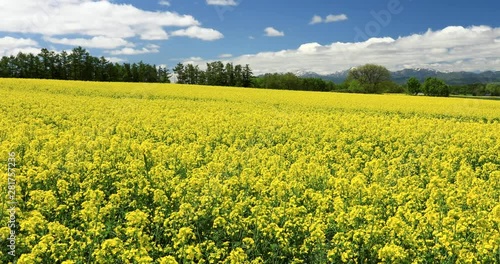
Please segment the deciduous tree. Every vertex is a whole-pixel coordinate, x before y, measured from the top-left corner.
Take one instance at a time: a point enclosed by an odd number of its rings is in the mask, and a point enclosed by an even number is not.
[[[360,84],[363,89],[365,93],[380,93],[384,91],[383,83],[391,80],[391,75],[389,71],[384,67],[379,65],[371,64],[367,64],[362,66],[354,68],[350,70],[348,76],[347,80],[357,80]]]
[[[408,93],[413,94],[411,95],[416,95],[421,92],[421,85],[420,81],[416,78],[415,77],[411,77],[407,82]]]

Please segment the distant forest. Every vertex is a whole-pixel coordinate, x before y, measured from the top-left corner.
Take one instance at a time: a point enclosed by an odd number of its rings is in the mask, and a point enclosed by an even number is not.
[[[132,64],[128,63],[119,64],[110,62],[103,57],[98,58],[90,55],[83,47],[76,47],[69,54],[65,51],[58,53],[44,49],[37,55],[19,52],[16,56],[4,56],[0,61],[0,77],[11,78],[27,78],[48,79],[71,80],[114,82],[155,82],[166,83],[170,82],[170,74],[167,68],[158,67],[141,62]]]
[[[207,63],[207,67],[205,71],[200,69],[198,65],[186,64],[186,65],[179,63],[173,70],[177,78],[177,83],[182,84],[212,85],[221,86],[247,87],[258,88],[289,90],[324,91],[334,91],[336,86],[332,81],[326,81],[319,78],[301,78],[291,73],[281,74],[276,73],[272,74],[266,74],[255,78],[249,65],[242,66],[229,63],[224,64],[220,61],[215,62]]]
[[[270,73],[255,77],[252,70],[248,64],[244,66],[218,61],[207,63],[205,70],[201,70],[198,65],[178,63],[172,70],[173,75],[168,68],[149,64],[143,62],[135,63],[114,63],[103,57],[95,57],[82,47],[76,47],[70,52],[63,51],[58,53],[43,48],[39,54],[19,53],[15,56],[3,56],[0,61],[0,77],[7,78],[24,78],[70,80],[113,82],[133,82],[170,83],[174,76],[176,83],[185,84],[244,87],[290,90],[323,91],[329,91],[359,93],[398,93],[421,94],[436,96],[448,96],[452,94],[481,96],[486,95],[500,96],[500,83],[476,83],[451,86],[435,77],[430,77],[424,83],[420,84],[413,78],[406,83],[401,85],[401,79],[396,83],[390,75],[389,71],[382,66],[374,65],[365,65],[349,71],[347,78],[341,83],[337,84],[330,80],[315,76],[300,77],[292,73]],[[373,81],[373,75],[380,76],[379,80]],[[416,76],[421,80],[423,76]]]

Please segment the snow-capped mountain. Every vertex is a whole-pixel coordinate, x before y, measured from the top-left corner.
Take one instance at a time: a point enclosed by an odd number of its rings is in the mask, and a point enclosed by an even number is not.
[[[442,79],[447,83],[453,85],[479,83],[500,82],[500,71],[489,71],[477,73],[471,72],[444,72],[431,69],[416,68],[412,69],[407,69],[391,72],[393,81],[401,84],[406,82],[409,78],[414,77],[422,81],[429,77],[436,77]],[[320,78],[326,80],[332,81],[336,83],[343,83],[347,77],[349,70],[345,70],[329,74],[318,74],[314,72],[306,71],[300,71],[296,72],[296,76],[305,77]]]

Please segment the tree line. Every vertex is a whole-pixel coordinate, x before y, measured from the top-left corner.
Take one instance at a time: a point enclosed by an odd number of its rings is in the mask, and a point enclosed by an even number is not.
[[[319,78],[301,78],[292,73],[269,73],[261,76],[255,77],[249,65],[235,65],[232,63],[224,63],[220,61],[206,63],[206,70],[201,70],[198,65],[178,63],[173,70],[179,84],[187,84],[206,85],[221,86],[244,87],[272,89],[289,90],[324,91],[331,91],[335,90],[335,84],[330,81],[325,81]]]
[[[299,77],[292,73],[269,73],[262,76],[255,78],[254,83],[255,88],[277,89],[284,90],[294,90],[317,91],[334,91],[336,87],[332,81],[326,81],[322,79],[318,78],[303,78]]]
[[[9,78],[25,78],[48,79],[71,80],[93,81],[114,82],[144,82],[169,83],[171,74],[167,68],[159,67],[141,62],[137,63],[113,63],[102,57],[95,57],[90,55],[88,51],[81,47],[77,47],[70,52],[63,51],[58,53],[44,49],[37,55],[30,53],[29,54],[20,52],[15,56],[3,56],[0,61],[0,77]]]
[[[371,64],[367,64],[362,66],[351,69],[345,82],[337,87],[336,91],[359,93],[407,93],[413,95],[419,95],[447,97],[451,95],[469,95],[478,96],[482,95],[491,96],[500,96],[500,83],[458,85],[452,86],[448,85],[441,79],[434,77],[428,77],[421,83],[416,77],[411,77],[404,85],[400,85],[392,81],[390,72],[383,66]]]
[[[207,64],[206,70],[201,70],[198,65],[177,63],[173,70],[176,76],[178,84],[191,84],[202,85],[221,86],[244,87],[253,87],[253,73],[248,64],[244,66],[240,65],[235,65],[232,63],[228,63],[224,65],[222,61],[215,61]]]
[[[449,86],[444,81],[434,77],[427,78],[422,84],[417,78],[410,78],[405,85],[396,84],[391,78],[391,73],[383,66],[372,64],[368,64],[350,69],[346,80],[339,84],[319,78],[306,78],[297,76],[292,73],[270,73],[255,77],[249,65],[237,65],[215,61],[206,64],[206,70],[200,69],[198,65],[178,63],[173,69],[178,84],[188,84],[259,88],[289,90],[326,91],[357,93],[406,93],[415,95],[422,94],[430,96],[447,96],[451,94],[500,96],[500,83],[459,85]],[[44,49],[37,55],[19,52],[16,56],[3,56],[0,60],[0,77],[9,78],[27,78],[73,80],[116,82],[144,82],[169,83],[172,76],[168,68],[147,64],[141,61],[137,63],[114,63],[103,57],[94,57],[82,47],[76,47],[70,52],[63,51],[58,53]]]
[[[418,79],[413,77],[408,80],[406,87],[409,94],[416,95],[422,93],[429,96],[449,96],[450,94],[461,95],[484,96],[500,96],[500,83],[494,83],[484,84],[480,83],[464,85],[459,85],[451,86],[447,85],[444,81],[434,77],[430,77],[426,79],[423,83],[420,83]]]
[[[450,86],[451,93],[454,94],[461,95],[484,96],[500,96],[500,83],[496,82],[498,83],[478,83],[462,85],[458,85]]]

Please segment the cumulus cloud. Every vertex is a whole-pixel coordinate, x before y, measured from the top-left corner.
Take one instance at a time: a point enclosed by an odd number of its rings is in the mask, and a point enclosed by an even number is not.
[[[316,15],[315,14],[311,20],[310,24],[316,24],[321,23],[323,22],[323,18],[320,16]]]
[[[35,54],[39,53],[41,49],[38,46],[38,42],[29,38],[15,38],[6,36],[6,37],[0,38],[0,56],[6,56],[15,55],[20,52],[27,53],[35,53]]]
[[[223,38],[223,34],[216,30],[208,28],[204,28],[196,26],[191,26],[191,27],[174,31],[170,34],[173,36],[182,36],[192,38],[197,38],[202,40],[209,41],[217,40]]]
[[[206,0],[206,3],[209,5],[226,6],[235,6],[239,4],[234,1],[235,0]]]
[[[172,31],[172,36],[189,37],[209,41],[223,38],[223,34],[214,29],[201,27],[201,23],[192,16],[180,14],[175,12],[149,11],[141,9],[130,4],[122,4],[115,1],[79,0],[35,1],[31,0],[18,0],[1,2],[0,15],[2,19],[0,26],[0,31],[7,34],[12,33],[32,34],[36,39],[40,38],[48,44],[55,44],[71,46],[81,46],[85,48],[93,48],[104,49],[106,53],[113,56],[120,55],[134,55],[160,52],[160,47],[156,45],[149,45],[148,41],[168,40],[170,35],[167,31]],[[20,52],[39,54],[41,48],[37,42],[31,39],[5,37],[0,40],[0,56],[14,55]],[[158,5],[169,6],[172,1],[166,0],[158,0]],[[144,41],[140,47],[136,49],[134,42],[137,38]],[[123,62],[122,58],[112,57],[115,62]]]
[[[76,38],[72,39],[66,38],[62,38],[44,37],[44,40],[51,43],[72,46],[81,46],[89,48],[113,49],[124,46],[133,46],[133,44],[121,38],[113,38],[98,36],[99,37],[87,38],[89,39],[83,38]]]
[[[157,45],[149,45],[146,47],[144,47],[140,49],[136,49],[128,47],[127,47],[117,50],[107,51],[112,55],[136,55],[154,53],[158,53],[160,47]]]
[[[335,15],[332,14],[328,15],[324,18],[320,17],[322,16],[314,15],[309,24],[314,25],[314,24],[325,23],[329,23],[343,21],[348,20],[348,19],[347,15],[343,14],[341,14]]]
[[[15,38],[7,36],[7,37],[0,38],[0,48],[4,49],[5,48],[16,47],[20,47],[37,46],[38,45],[37,41],[27,38]]]
[[[265,35],[269,37],[280,37],[285,36],[284,32],[283,31],[279,31],[276,29],[272,27],[268,27],[263,31],[265,31]]]
[[[322,45],[318,43],[306,43],[295,49],[264,52],[236,57],[229,60],[237,64],[250,64],[257,75],[268,72],[281,72],[312,71],[322,74],[326,74],[344,70],[368,63],[373,63],[385,66],[391,70],[398,70],[406,68],[429,68],[444,71],[473,71],[500,70],[500,28],[494,28],[487,26],[475,26],[466,28],[459,26],[452,26],[443,29],[434,31],[430,29],[424,33],[405,36],[394,39],[389,37],[379,38],[374,38],[361,42],[337,42],[326,45]],[[201,65],[207,62],[197,62]]]
[[[330,14],[330,15],[327,16],[324,21],[326,23],[336,22],[340,21],[344,21],[348,19],[348,18],[345,14],[335,15]]]
[[[200,57],[192,57],[188,58],[180,59],[181,62],[185,64],[189,64],[198,65],[200,68],[201,69],[205,70],[206,68],[206,63],[204,59]]]
[[[200,22],[190,15],[182,15],[175,12],[149,11],[141,9],[129,4],[121,4],[114,1],[82,0],[66,0],[48,1],[17,0],[1,2],[0,15],[2,22],[0,26],[0,32],[11,33],[33,34],[37,36],[41,36],[43,40],[49,43],[72,46],[81,46],[85,48],[95,48],[113,50],[109,52],[114,55],[132,55],[159,52],[159,47],[153,47],[147,46],[143,48],[135,49],[131,39],[140,39],[146,41],[168,40],[170,35],[166,30],[172,30],[174,36],[182,36],[196,38],[203,40],[215,40],[223,37],[222,33],[210,28],[202,28]],[[39,52],[37,42],[26,46],[21,38],[5,47],[1,48],[2,55],[20,51]],[[159,0],[158,5],[170,6],[170,0]]]
[[[234,56],[231,54],[221,54],[220,53],[219,58],[230,58]]]
[[[106,60],[113,63],[121,63],[126,62],[126,60],[122,58],[114,57],[105,57]]]
[[[191,57],[186,60],[193,61],[201,61],[204,59],[201,57]]]
[[[139,36],[143,39],[166,39],[167,35],[163,27],[180,27],[199,26],[200,22],[190,15],[182,15],[172,12],[154,12],[142,10],[128,4],[119,4],[106,1],[78,0],[39,1],[25,0],[6,1],[0,10],[0,17],[4,17],[0,26],[0,31],[9,32],[40,34],[46,36],[58,36],[71,34],[89,36],[101,36],[111,38],[127,38]]]

